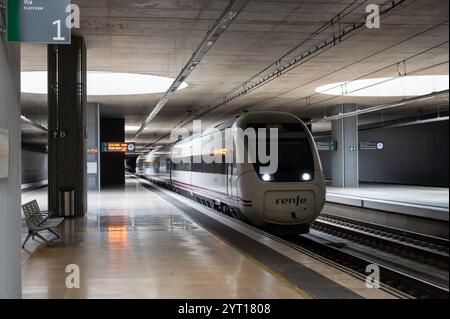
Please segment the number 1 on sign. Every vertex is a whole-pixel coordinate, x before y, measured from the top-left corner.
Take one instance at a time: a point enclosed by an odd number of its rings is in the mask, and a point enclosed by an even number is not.
[[[65,37],[61,37],[61,20],[57,20],[53,22],[54,23],[52,24],[57,26],[57,36],[52,38],[55,41],[65,41]]]

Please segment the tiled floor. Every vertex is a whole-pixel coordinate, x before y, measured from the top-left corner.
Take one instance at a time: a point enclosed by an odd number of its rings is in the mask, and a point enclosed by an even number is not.
[[[449,209],[449,188],[422,187],[418,186],[395,185],[373,184],[361,184],[359,188],[349,188],[327,187],[327,193],[353,196],[381,200],[420,205],[443,208]]]
[[[61,229],[64,238],[53,248],[31,242],[23,253],[23,298],[308,298],[309,296],[283,279],[260,266],[249,257],[245,256],[193,222],[180,211],[140,185],[134,180],[129,179],[125,188],[113,189],[89,195],[89,215],[83,220],[67,221]],[[80,289],[66,289],[66,267],[70,264],[78,265],[80,269]],[[23,202],[37,198],[42,208],[46,208],[46,188],[36,191],[23,193]]]

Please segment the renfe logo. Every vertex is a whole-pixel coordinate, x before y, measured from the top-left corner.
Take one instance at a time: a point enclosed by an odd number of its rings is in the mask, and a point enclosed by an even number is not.
[[[277,199],[275,204],[280,205],[290,205],[295,204],[296,208],[297,207],[301,204],[304,205],[307,203],[307,199],[305,198],[301,198],[301,195],[299,195],[295,198],[294,198]]]

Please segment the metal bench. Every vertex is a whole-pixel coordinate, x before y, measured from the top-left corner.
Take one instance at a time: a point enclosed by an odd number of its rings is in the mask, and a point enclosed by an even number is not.
[[[56,236],[55,240],[61,238],[54,230],[50,229],[59,226],[64,220],[64,218],[57,218],[53,217],[53,213],[49,211],[41,211],[38,204],[36,200],[34,200],[21,206],[24,213],[26,222],[28,229],[28,235],[22,246],[23,249],[30,238],[38,237],[45,242],[50,246],[54,246],[53,245],[52,241],[48,240],[39,233],[46,230],[50,232]]]

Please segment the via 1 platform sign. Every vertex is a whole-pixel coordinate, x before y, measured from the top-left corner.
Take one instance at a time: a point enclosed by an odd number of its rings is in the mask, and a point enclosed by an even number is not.
[[[70,11],[71,0],[7,0],[7,37],[9,42],[35,43],[62,44],[71,44],[71,34],[70,25],[67,26],[66,20]]]

